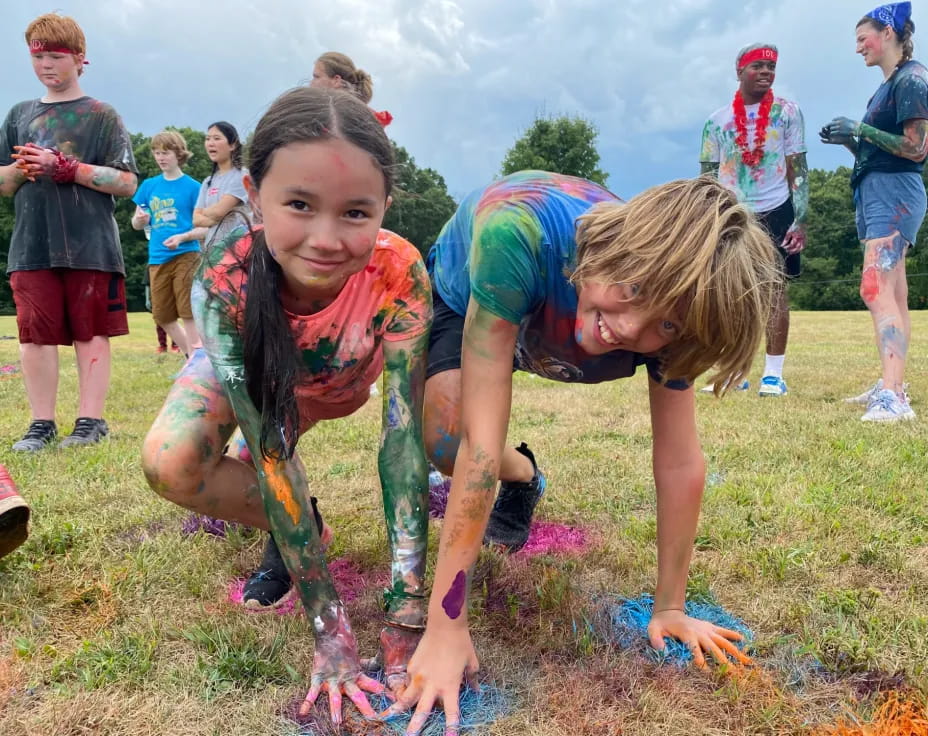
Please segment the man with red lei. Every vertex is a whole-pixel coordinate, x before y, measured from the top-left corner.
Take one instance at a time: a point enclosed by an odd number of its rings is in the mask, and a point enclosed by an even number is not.
[[[704,126],[700,159],[702,172],[713,174],[755,212],[781,254],[785,281],[772,310],[767,331],[766,361],[759,391],[759,396],[778,397],[788,393],[783,371],[789,326],[789,308],[785,284],[800,274],[800,255],[806,241],[804,225],[808,209],[809,189],[803,116],[797,104],[775,95],[772,90],[778,56],[777,47],[771,44],[754,44],[743,49],[737,54],[736,69],[739,86],[732,102],[713,113]]]

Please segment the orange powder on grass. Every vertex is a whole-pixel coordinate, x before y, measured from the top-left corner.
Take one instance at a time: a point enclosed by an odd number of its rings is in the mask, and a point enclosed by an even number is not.
[[[869,724],[849,724],[842,722],[836,726],[823,728],[815,732],[815,736],[928,736],[928,710],[923,703],[916,702],[899,693],[892,692],[887,695],[885,700],[874,716],[873,722]]]

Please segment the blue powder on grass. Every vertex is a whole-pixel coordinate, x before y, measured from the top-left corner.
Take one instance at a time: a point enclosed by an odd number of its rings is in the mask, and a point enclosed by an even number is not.
[[[460,695],[461,731],[487,726],[510,712],[510,699],[503,691],[493,685],[481,683],[480,690],[476,692],[468,688],[463,688]],[[442,736],[445,732],[445,718],[443,710],[434,710],[420,732],[420,736]],[[389,719],[385,724],[399,736],[405,734],[412,714],[405,714]],[[375,710],[382,712],[392,703],[386,697],[372,698],[372,700],[381,702],[375,704]]]
[[[644,595],[634,599],[612,596],[605,601],[604,616],[608,638],[617,646],[624,649],[638,649],[659,663],[667,663],[683,668],[694,660],[688,647],[678,640],[665,637],[666,649],[662,652],[655,650],[650,646],[647,631],[653,608],[653,596]],[[685,613],[689,616],[710,622],[719,626],[739,632],[745,637],[743,641],[734,643],[742,650],[749,648],[755,636],[746,623],[719,606],[703,602],[686,602]]]

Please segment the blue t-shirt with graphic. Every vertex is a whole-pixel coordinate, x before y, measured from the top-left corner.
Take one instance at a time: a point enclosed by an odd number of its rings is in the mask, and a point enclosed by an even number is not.
[[[149,243],[149,265],[156,265],[165,263],[184,253],[199,251],[199,244],[197,240],[186,241],[173,250],[164,246],[164,241],[171,236],[187,232],[193,228],[193,214],[200,188],[200,182],[185,174],[175,180],[167,180],[162,174],[142,181],[132,200],[138,205],[146,205],[149,209],[151,232]]]
[[[558,381],[594,383],[631,376],[639,365],[646,365],[654,380],[661,380],[659,358],[621,350],[591,357],[577,344],[575,334],[577,291],[569,279],[576,262],[576,219],[600,201],[621,201],[602,186],[580,178],[539,171],[522,171],[505,177],[467,196],[442,230],[429,255],[429,267],[437,293],[453,311],[463,316],[471,297],[484,308],[519,327],[514,364],[520,369]],[[673,388],[686,388],[685,384],[670,381]]]
[[[889,78],[882,83],[869,102],[863,122],[881,130],[900,136],[904,134],[904,122],[914,119],[928,119],[928,69],[917,61],[911,60],[899,66]],[[852,189],[856,187],[869,171],[920,173],[924,167],[924,160],[918,162],[894,155],[861,138],[851,180]]]

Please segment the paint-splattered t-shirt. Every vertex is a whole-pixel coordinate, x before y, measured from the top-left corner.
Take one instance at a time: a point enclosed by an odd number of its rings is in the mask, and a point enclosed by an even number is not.
[[[505,177],[467,196],[439,235],[428,259],[436,291],[452,310],[464,316],[470,298],[494,314],[520,327],[516,346],[515,365],[522,370],[559,381],[593,383],[631,376],[639,365],[645,364],[655,380],[660,380],[659,359],[621,350],[595,356],[588,355],[576,342],[575,329],[578,293],[569,278],[576,264],[576,219],[599,201],[621,201],[602,186],[583,179],[540,171],[523,171]]]
[[[757,166],[751,167],[742,162],[742,151],[736,142],[737,131],[732,103],[711,114],[703,129],[700,163],[719,163],[718,181],[738,195],[740,200],[759,213],[772,211],[784,203],[790,196],[787,174],[787,156],[806,152],[804,124],[802,113],[796,103],[775,96],[770,113],[763,157]],[[750,148],[754,147],[756,120],[760,104],[746,106],[747,120],[747,138]]]
[[[928,69],[917,61],[911,60],[899,66],[889,79],[884,81],[870,100],[863,121],[876,128],[899,136],[904,135],[904,121],[915,119],[928,119]],[[863,177],[870,171],[920,173],[924,167],[924,160],[918,162],[894,155],[861,138],[851,180],[852,187],[856,188]]]
[[[427,273],[418,250],[406,240],[388,230],[380,230],[369,264],[366,268],[350,277],[335,300],[322,310],[310,315],[287,314],[297,348],[301,353],[306,371],[297,388],[302,424],[307,427],[312,421],[347,416],[362,406],[370,395],[370,387],[383,370],[382,342],[411,339],[426,333],[431,322],[431,292]],[[220,323],[222,335],[204,334],[204,344],[215,367],[222,366],[222,373],[244,375],[242,341],[248,274],[244,266],[252,244],[251,234],[236,241],[227,240],[208,251],[194,287],[195,313],[201,308],[219,310],[219,320],[204,320],[198,316],[198,326]]]
[[[125,273],[118,230],[114,215],[114,196],[75,184],[57,184],[49,177],[39,177],[36,182],[26,182],[17,190],[14,198],[15,224],[10,243],[7,272],[56,268],[83,269]],[[87,96],[72,101],[49,103],[33,100],[19,103],[11,109],[0,131],[0,166],[12,163],[13,146],[31,143],[48,148],[55,148],[87,164],[110,167],[137,173],[130,137],[116,111],[106,103]]]

